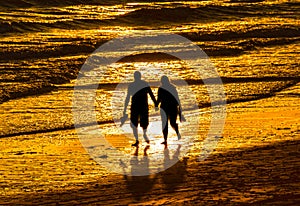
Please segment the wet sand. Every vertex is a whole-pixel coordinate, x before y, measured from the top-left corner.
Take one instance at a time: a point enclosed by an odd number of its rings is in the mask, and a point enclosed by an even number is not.
[[[0,204],[43,205],[41,204],[57,205],[61,204],[72,205],[90,204],[95,205],[142,205],[175,204],[200,205],[230,205],[234,204],[241,205],[245,204],[262,205],[297,205],[300,201],[300,183],[299,178],[300,164],[299,157],[300,129],[299,122],[300,116],[299,105],[300,84],[277,93],[274,97],[249,102],[229,104],[227,110],[227,116],[224,134],[214,152],[205,161],[198,161],[199,150],[202,142],[198,142],[189,154],[175,165],[164,172],[144,177],[123,176],[118,174],[112,174],[92,160],[82,147],[74,130],[56,131],[45,133],[24,135],[0,139],[0,158],[1,164],[0,175],[1,189]],[[200,130],[205,133],[208,126],[205,122]]]

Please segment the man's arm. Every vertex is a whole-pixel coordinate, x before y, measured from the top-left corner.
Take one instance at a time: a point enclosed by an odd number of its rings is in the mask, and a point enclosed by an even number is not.
[[[182,108],[178,93],[176,89],[175,90],[175,94],[174,94],[178,104],[178,110],[180,121],[181,122],[185,122],[186,120],[182,113]]]

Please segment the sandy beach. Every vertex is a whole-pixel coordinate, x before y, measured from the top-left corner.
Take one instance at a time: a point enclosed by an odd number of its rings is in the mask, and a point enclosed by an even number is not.
[[[160,173],[142,177],[126,176],[111,173],[91,159],[82,146],[74,130],[56,131],[47,133],[24,135],[1,139],[0,157],[1,161],[1,189],[0,204],[43,205],[79,205],[83,204],[98,205],[156,205],[163,204],[214,205],[218,204],[225,205],[294,205],[300,201],[299,183],[299,148],[300,134],[299,119],[300,115],[299,106],[300,84],[296,85],[278,93],[272,97],[249,102],[229,104],[227,108],[227,115],[224,133],[213,153],[205,161],[198,161],[199,150],[201,142],[196,143],[193,149],[182,159],[172,167],[165,171]],[[207,130],[207,124],[203,123],[203,131]]]

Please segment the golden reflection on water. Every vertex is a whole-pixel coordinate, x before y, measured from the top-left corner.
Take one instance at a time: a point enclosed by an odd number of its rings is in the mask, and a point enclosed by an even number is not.
[[[262,77],[271,76],[275,77],[282,76],[291,76],[298,75],[299,71],[298,67],[299,57],[298,53],[300,46],[299,42],[294,44],[275,46],[261,49],[246,53],[242,55],[236,57],[232,57],[210,58],[215,65],[220,75],[226,77]]]

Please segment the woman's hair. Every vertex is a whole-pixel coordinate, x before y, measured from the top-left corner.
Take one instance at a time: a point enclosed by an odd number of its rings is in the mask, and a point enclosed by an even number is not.
[[[161,78],[161,81],[162,85],[166,85],[170,84],[169,78],[165,75],[164,74]]]

